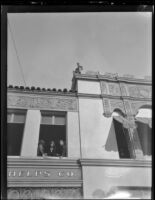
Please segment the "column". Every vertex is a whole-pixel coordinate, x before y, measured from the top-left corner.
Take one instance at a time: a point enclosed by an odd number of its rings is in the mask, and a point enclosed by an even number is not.
[[[40,110],[28,110],[27,113],[25,125],[24,130],[23,142],[22,143],[21,156],[37,156],[37,151],[39,136],[39,132],[41,119],[41,115]]]
[[[134,117],[132,116],[128,116],[128,121],[129,119],[132,125],[129,129],[129,130],[131,137],[131,142],[132,142],[135,154],[135,158],[138,159],[142,159],[143,157],[143,153],[140,142],[138,134],[136,127],[135,120],[134,122]]]

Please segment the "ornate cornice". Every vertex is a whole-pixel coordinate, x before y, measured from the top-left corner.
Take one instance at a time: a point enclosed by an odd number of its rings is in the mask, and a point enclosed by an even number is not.
[[[112,159],[80,159],[80,162],[82,166],[105,166],[122,167],[145,167],[150,168],[152,167],[152,163],[151,161],[141,160],[125,159],[116,160]]]

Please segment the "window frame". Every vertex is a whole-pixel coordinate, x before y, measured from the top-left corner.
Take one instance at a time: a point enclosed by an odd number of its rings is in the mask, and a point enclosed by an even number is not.
[[[40,110],[41,116],[40,126],[43,125],[49,125],[53,126],[51,125],[60,126],[65,126],[65,138],[66,150],[66,154],[65,158],[68,158],[68,134],[67,129],[68,131],[67,123],[68,125],[67,121],[68,123],[67,116],[68,118],[68,113],[67,111],[47,110]],[[50,116],[51,114],[51,118],[53,115],[55,119],[55,116],[63,116],[65,119],[65,124],[63,125],[50,124],[42,123],[42,117],[43,115]],[[56,157],[46,156],[47,157],[52,159],[53,157],[53,159]],[[40,136],[40,128],[39,130],[39,138]],[[38,158],[41,156],[35,156]],[[39,143],[39,139],[38,137],[38,141]],[[52,120],[55,121],[55,120],[56,119]]]
[[[23,131],[22,135],[23,133],[22,137],[20,151],[19,155],[9,155],[7,154],[8,159],[9,157],[12,158],[18,158],[22,157],[21,152],[23,142],[24,134],[25,125],[27,116],[27,111],[29,110],[25,109],[19,109],[7,108],[7,129],[8,127],[8,123],[13,124],[24,124],[23,127]],[[15,114],[24,114],[25,117],[24,122],[14,122],[14,118]],[[8,114],[11,114],[11,120],[9,123],[8,120]],[[8,133],[7,136],[8,138]]]

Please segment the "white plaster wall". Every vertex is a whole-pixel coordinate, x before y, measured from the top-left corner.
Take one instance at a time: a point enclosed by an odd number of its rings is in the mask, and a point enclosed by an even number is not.
[[[28,156],[32,157],[33,156],[37,156],[37,150],[39,137],[40,123],[41,119],[41,115],[40,110],[28,110],[27,113],[25,125],[24,130],[23,140],[21,152],[21,156]]]
[[[116,140],[113,124],[112,126],[112,116],[111,118],[107,118],[103,116],[103,104],[101,99],[93,99],[79,98],[79,103],[80,123],[81,144],[82,148],[82,157],[85,158],[110,158],[119,159],[119,157]],[[107,151],[107,140],[109,145],[113,144],[113,148],[108,148],[109,150]],[[109,135],[110,133],[110,138],[108,137]]]
[[[93,94],[101,94],[100,83],[96,81],[88,81],[78,80],[78,93]]]
[[[68,152],[68,157],[71,158],[80,158],[80,146],[79,129],[79,123],[78,112],[68,112],[67,115],[67,136]]]
[[[89,198],[94,198],[92,194],[98,191],[99,191],[105,194],[110,191],[111,188],[112,190],[112,187],[123,186],[151,187],[151,168],[135,167],[124,167],[96,166],[84,166],[83,169],[83,180],[84,198],[91,199]]]

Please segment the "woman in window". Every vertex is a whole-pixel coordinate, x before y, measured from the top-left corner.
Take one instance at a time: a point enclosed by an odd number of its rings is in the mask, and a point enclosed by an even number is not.
[[[45,141],[44,140],[40,140],[38,146],[37,152],[37,156],[41,156],[45,155]]]

